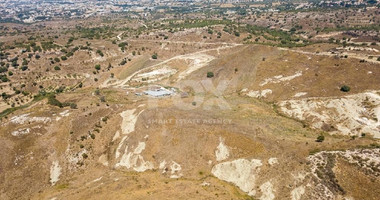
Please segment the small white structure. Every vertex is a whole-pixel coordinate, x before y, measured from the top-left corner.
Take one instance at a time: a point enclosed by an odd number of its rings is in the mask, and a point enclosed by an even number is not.
[[[144,94],[147,95],[154,97],[162,97],[169,96],[173,94],[174,94],[174,90],[172,89],[170,90],[163,87],[160,87],[156,88],[144,91]]]

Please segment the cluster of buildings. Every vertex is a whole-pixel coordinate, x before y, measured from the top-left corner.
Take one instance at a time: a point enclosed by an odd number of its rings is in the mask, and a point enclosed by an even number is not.
[[[103,14],[122,12],[129,11],[133,8],[137,7],[142,2],[138,1],[128,1],[114,0],[108,1],[86,0],[0,0],[0,22],[19,22],[30,23],[58,18],[86,18],[95,15],[105,15]]]
[[[85,18],[96,15],[103,15],[111,13],[130,12],[135,12],[140,13],[153,11],[158,7],[165,7],[187,5],[203,1],[196,0],[109,0],[105,1],[91,0],[0,0],[0,22],[16,22],[31,23],[59,18],[63,18],[67,19],[74,18]],[[237,1],[239,0],[232,0]]]
[[[316,7],[347,6],[369,5],[372,0],[344,0],[334,1],[330,0],[326,1],[311,2],[305,1],[294,2],[257,0],[174,0],[109,0],[105,1],[95,0],[0,0],[0,22],[16,22],[31,23],[59,18],[63,18],[67,19],[74,18],[85,18],[96,15],[103,15],[111,13],[119,13],[124,12],[139,13],[140,16],[149,16],[152,11],[162,12],[166,9],[182,8],[191,9],[201,9],[205,6],[209,6],[217,8],[232,8],[231,12],[236,12],[236,6],[240,9],[246,9],[246,12],[277,12],[276,7],[286,4],[285,8],[292,9],[306,9]]]

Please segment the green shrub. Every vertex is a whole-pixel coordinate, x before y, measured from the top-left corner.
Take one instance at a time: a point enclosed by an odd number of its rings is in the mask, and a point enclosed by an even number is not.
[[[128,44],[127,42],[123,42],[117,45],[122,49],[120,50],[124,51],[125,50],[125,46],[129,45]]]
[[[102,58],[104,56],[103,52],[101,50],[97,50],[96,53],[100,55]]]
[[[3,82],[8,82],[9,80],[6,75],[0,75],[0,80]]]
[[[157,59],[158,57],[158,55],[156,53],[152,55],[152,59]]]
[[[316,142],[323,142],[325,138],[323,135],[319,135],[321,136],[318,136]]]
[[[56,66],[55,65],[54,70],[58,71],[62,69],[59,67],[59,66]]]
[[[73,42],[75,38],[74,37],[70,37],[67,43],[68,43],[68,44]]]
[[[3,73],[8,71],[7,67],[0,67],[0,73]]]
[[[26,66],[22,66],[21,69],[23,71],[25,71],[29,68]]]
[[[339,89],[343,92],[349,92],[350,91],[350,87],[346,85],[344,85]]]
[[[211,78],[214,77],[214,73],[212,72],[207,72],[207,78]]]
[[[73,52],[68,52],[66,55],[66,57],[70,57],[73,56]]]
[[[55,95],[50,94],[48,97],[48,104],[55,106],[57,106],[61,108],[63,107],[63,104],[59,101],[56,99]]]
[[[123,59],[120,64],[120,65],[124,65],[128,62],[124,59]]]
[[[9,98],[9,94],[8,96],[4,91],[1,95],[4,100],[8,98]]]

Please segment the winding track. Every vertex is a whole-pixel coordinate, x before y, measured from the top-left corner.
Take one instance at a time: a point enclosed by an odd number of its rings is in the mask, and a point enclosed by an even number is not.
[[[104,82],[101,85],[102,88],[109,87],[123,88],[123,87],[127,86],[126,83],[131,80],[132,76],[133,77],[144,70],[148,70],[178,59],[184,59],[192,56],[196,56],[198,54],[204,53],[212,51],[216,51],[219,53],[220,50],[231,48],[242,45],[244,44],[232,43],[211,43],[193,42],[173,41],[165,41],[168,43],[190,44],[201,44],[224,45],[219,47],[210,49],[203,50],[187,54],[175,56],[171,58],[165,60],[161,62],[145,68],[137,71],[125,79],[123,80],[116,81],[116,82],[111,84],[107,84],[107,82],[111,79],[108,79]],[[129,40],[132,41],[146,41],[144,40]],[[158,41],[151,40],[151,42],[156,42]]]

